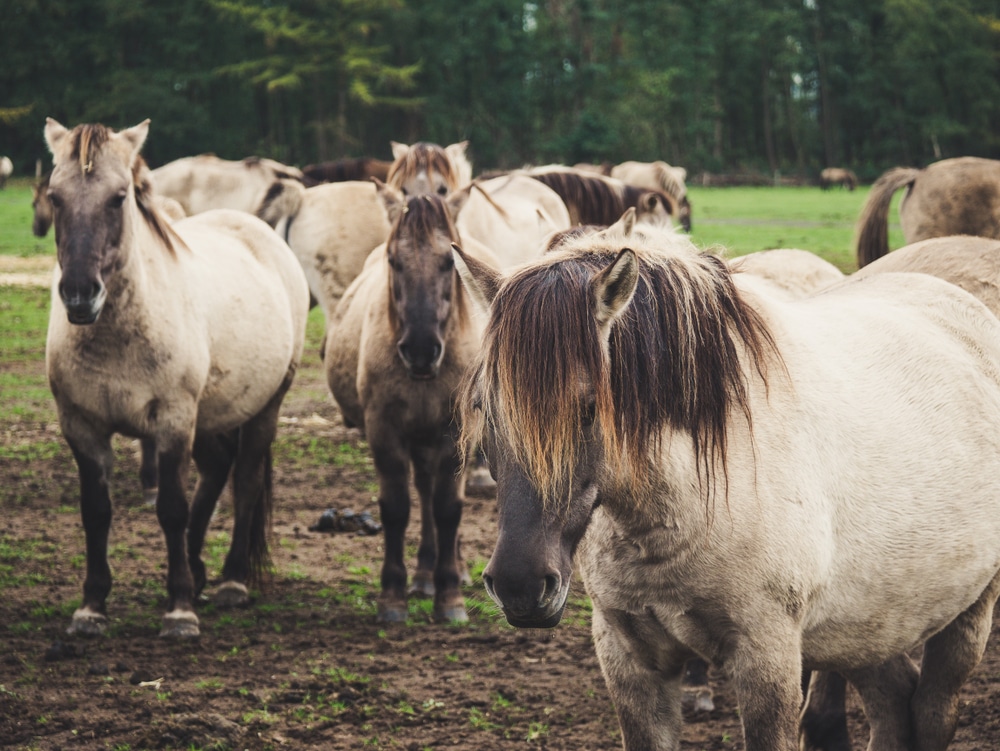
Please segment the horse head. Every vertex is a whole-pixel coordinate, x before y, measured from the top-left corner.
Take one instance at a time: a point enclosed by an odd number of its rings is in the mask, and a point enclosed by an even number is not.
[[[458,295],[463,294],[456,274],[450,245],[459,240],[454,220],[470,195],[470,187],[448,195],[445,199],[432,195],[406,197],[399,191],[372,178],[389,215],[391,230],[386,245],[390,294],[390,316],[397,333],[397,351],[409,376],[417,381],[436,377],[446,353],[448,330],[453,320]]]
[[[32,232],[37,237],[45,237],[53,221],[53,208],[48,196],[49,180],[51,173],[46,173],[32,188],[33,195],[32,202],[33,213]]]
[[[394,161],[388,172],[386,183],[402,192],[404,196],[429,195],[437,195],[443,197],[471,181],[471,168],[464,156],[466,142],[450,145],[445,148],[433,143],[420,142],[410,145],[391,142]],[[467,180],[464,173],[468,172]]]

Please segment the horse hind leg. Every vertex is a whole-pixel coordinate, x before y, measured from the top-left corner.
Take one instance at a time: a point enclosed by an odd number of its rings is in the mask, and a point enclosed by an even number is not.
[[[194,582],[196,596],[201,594],[207,582],[206,569],[201,557],[207,530],[219,498],[228,480],[235,459],[239,437],[238,430],[223,434],[196,434],[192,453],[199,475],[191,508],[191,515],[188,530],[188,556]]]
[[[158,476],[155,440],[143,437],[140,441],[141,455],[140,480],[143,491],[143,498],[146,505],[155,506],[158,488]]]
[[[957,724],[960,692],[964,684],[984,655],[991,629],[993,610],[1000,593],[1000,574],[997,575],[976,602],[942,630],[926,641],[917,688],[912,700],[912,713],[916,751],[944,751],[952,740]]]
[[[910,702],[916,688],[918,676],[917,667],[907,655],[903,654],[890,659],[879,665],[843,672],[844,677],[854,685],[860,695],[870,726],[869,751],[914,751],[914,738],[910,718]]]
[[[800,751],[851,751],[846,718],[846,681],[840,674],[830,671],[804,671],[803,682],[806,699],[800,719]]]

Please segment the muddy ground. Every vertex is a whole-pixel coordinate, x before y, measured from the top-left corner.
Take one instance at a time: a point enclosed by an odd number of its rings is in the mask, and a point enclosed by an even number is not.
[[[586,600],[578,583],[563,623],[551,631],[518,631],[505,624],[476,581],[467,593],[471,622],[462,626],[431,623],[427,604],[414,600],[407,625],[376,624],[374,604],[381,558],[381,537],[309,531],[326,508],[377,512],[372,469],[360,434],[343,426],[322,382],[314,355],[286,400],[277,449],[273,579],[249,608],[230,612],[202,606],[200,639],[177,644],[157,637],[164,604],[165,551],[154,512],[142,503],[134,444],[121,440],[113,490],[116,508],[110,546],[115,585],[108,603],[112,626],[107,636],[91,640],[67,637],[64,632],[82,591],[84,542],[77,507],[76,471],[53,423],[45,421],[0,426],[0,448],[23,447],[0,461],[0,746],[6,749],[361,749],[620,749],[618,726],[592,649]],[[995,635],[990,651],[964,691],[955,751],[991,751],[1000,748],[1000,639]],[[743,749],[737,711],[729,688],[713,673],[716,710],[710,713],[687,712],[683,749]],[[462,532],[464,554],[477,575],[490,554],[496,530],[492,497],[469,497]],[[210,565],[217,574],[231,521],[227,498],[209,532]],[[850,714],[854,750],[864,749],[867,729],[853,695]],[[411,522],[411,562],[416,548],[416,517]]]

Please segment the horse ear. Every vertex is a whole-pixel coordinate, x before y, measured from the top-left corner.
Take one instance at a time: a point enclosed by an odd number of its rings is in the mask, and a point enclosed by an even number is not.
[[[469,143],[468,139],[448,145],[445,149],[446,154],[454,161],[457,158],[466,158],[466,153]]]
[[[404,195],[395,188],[384,183],[376,177],[371,177],[371,181],[375,183],[376,191],[386,210],[390,224],[394,224],[396,220],[406,209],[406,199]]]
[[[463,188],[453,191],[446,196],[445,203],[453,222],[457,220],[458,215],[469,199],[474,183],[470,183]]]
[[[127,140],[132,148],[132,155],[133,159],[137,156],[143,145],[148,135],[149,128],[151,120],[148,118],[137,125],[122,131],[118,134]]]
[[[613,263],[595,276],[590,283],[593,299],[595,316],[600,330],[607,337],[612,322],[624,312],[631,301],[637,286],[639,275],[638,260],[634,251],[629,248],[623,248]]]
[[[394,141],[390,142],[393,158],[397,161],[404,158],[409,151],[409,145]]]
[[[488,316],[490,309],[499,289],[502,279],[500,272],[491,266],[468,255],[456,244],[452,243],[452,248],[455,265],[464,286],[474,303],[484,315]]]
[[[47,116],[44,131],[44,136],[50,152],[54,155],[58,146],[69,133],[69,130],[54,119]]]
[[[637,212],[635,207],[629,207],[622,215],[619,220],[602,232],[602,234],[610,235],[620,232],[622,236],[627,238],[631,235],[636,221],[636,216]]]

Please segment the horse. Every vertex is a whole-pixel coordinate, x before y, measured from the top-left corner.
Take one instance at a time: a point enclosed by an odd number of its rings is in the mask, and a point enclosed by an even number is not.
[[[369,157],[359,157],[308,165],[302,168],[304,177],[317,183],[352,181],[365,181],[374,176],[385,182],[392,162]]]
[[[984,653],[1000,582],[1000,446],[995,439],[1000,403],[1000,322],[979,300],[956,286],[924,274],[888,273],[840,283],[801,300],[787,301],[737,286],[738,277],[716,256],[701,253],[682,236],[636,225],[582,238],[507,276],[456,251],[456,266],[473,299],[489,313],[484,343],[459,396],[464,445],[484,444],[497,480],[498,538],[483,578],[486,589],[513,627],[555,628],[567,602],[575,554],[591,604],[595,649],[619,719],[625,749],[679,749],[681,677],[686,659],[697,655],[721,667],[735,687],[747,751],[793,751],[797,747],[802,668],[840,671],[856,688],[866,709],[873,749],[946,749],[957,723],[958,691]],[[925,651],[919,670],[906,653],[922,643]]]
[[[7,181],[13,173],[13,162],[8,156],[0,156],[0,190],[5,189]]]
[[[609,226],[614,224],[628,207],[638,207],[644,215],[647,223],[655,223],[654,217],[660,217],[659,221],[665,224],[673,222],[679,215],[679,206],[677,200],[669,194],[658,189],[648,189],[631,185],[615,178],[580,172],[558,164],[528,168],[524,173],[553,189],[563,200],[568,208],[572,224]]]
[[[691,206],[687,193],[686,183],[687,171],[682,167],[673,166],[663,161],[645,162],[627,161],[610,167],[609,176],[629,184],[651,190],[661,191],[673,197],[678,205],[677,219],[685,231],[691,232]]]
[[[206,530],[220,494],[232,474],[235,519],[231,545],[213,601],[223,607],[248,603],[248,585],[260,581],[268,562],[267,537],[273,500],[270,449],[282,400],[291,383],[302,354],[309,290],[299,265],[287,246],[262,222],[246,213],[228,210],[209,212],[168,225],[149,196],[137,157],[147,137],[150,120],[118,132],[99,124],[82,124],[70,130],[49,117],[43,135],[55,161],[47,192],[54,208],[57,257],[46,346],[46,369],[63,433],[79,468],[81,514],[86,537],[87,570],[81,607],[74,612],[68,634],[97,635],[107,630],[106,600],[112,584],[106,549],[111,521],[112,434],[119,433],[149,441],[155,452],[158,478],[156,510],[168,550],[167,603],[161,637],[197,637],[200,628],[193,601],[208,581],[201,555]],[[190,458],[200,473],[191,509],[184,494]]]
[[[406,195],[436,194],[443,197],[459,187],[469,184],[472,180],[472,168],[466,153],[468,141],[454,143],[444,147],[428,142],[418,142],[411,145],[391,140],[391,147],[394,158],[386,179],[387,184],[400,190]]]
[[[614,165],[608,161],[604,161],[599,164],[583,162],[580,162],[573,165],[573,169],[578,171],[594,173],[606,176],[611,176],[611,170]]]
[[[851,170],[842,168],[824,168],[820,174],[820,187],[824,190],[828,190],[832,187],[838,185],[850,191],[854,191],[858,184],[857,176]]]
[[[784,295],[789,299],[804,297],[844,279],[845,275],[836,266],[810,251],[798,249],[771,249],[734,257],[726,261],[732,271],[746,273],[762,279],[772,286],[775,294]]]
[[[885,172],[873,185],[859,217],[857,228],[857,263],[860,268],[888,253],[888,214],[893,195],[901,188],[906,188],[899,209],[901,229],[907,244],[934,237],[954,235],[971,235],[1000,239],[1000,161],[971,157],[961,157],[933,163],[923,169],[898,167]]]
[[[260,204],[269,187],[278,179],[293,179],[301,182],[304,178],[301,170],[270,159],[254,156],[235,161],[222,159],[210,153],[176,159],[151,171],[155,193],[178,201],[187,216],[218,208],[228,208],[253,213]]]
[[[468,620],[459,586],[464,567],[457,550],[464,489],[453,408],[455,390],[480,342],[482,323],[474,316],[453,267],[451,244],[461,240],[454,219],[470,195],[469,186],[442,199],[437,194],[406,197],[393,187],[378,183],[378,192],[393,226],[386,242],[371,254],[362,273],[354,280],[329,319],[324,365],[329,387],[346,420],[364,430],[373,455],[379,483],[379,505],[384,528],[385,550],[377,615],[379,622],[401,622],[407,619],[407,571],[404,559],[404,539],[410,511],[409,480],[411,469],[422,507],[421,543],[411,592],[434,595],[433,617],[440,622]],[[472,241],[474,257],[493,263],[492,253]]]
[[[53,208],[48,197],[49,182],[51,171],[42,175],[32,187],[33,194],[32,203],[33,214],[32,231],[36,237],[46,237],[53,220]],[[140,154],[136,156],[137,161],[136,180],[144,185],[145,195],[150,196],[152,201],[165,219],[172,222],[186,217],[186,213],[178,201],[168,197],[159,195],[154,193],[151,184],[150,171]]]

